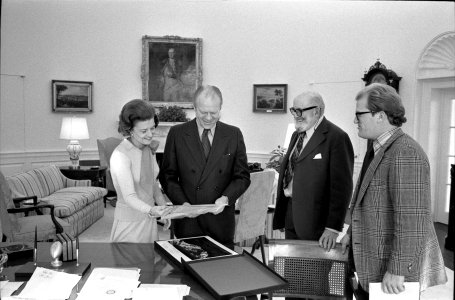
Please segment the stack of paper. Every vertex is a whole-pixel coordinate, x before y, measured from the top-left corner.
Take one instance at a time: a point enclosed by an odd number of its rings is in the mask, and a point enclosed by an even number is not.
[[[141,284],[141,286],[133,292],[133,300],[143,300],[156,299],[177,300],[181,300],[184,296],[189,295],[190,287],[186,285],[157,284]]]
[[[383,292],[381,287],[381,283],[369,283],[369,290],[370,300],[418,300],[420,297],[420,289],[419,282],[404,282],[405,290],[398,294],[387,294]]]
[[[116,299],[122,300],[127,299],[131,299],[135,290],[136,290],[140,283],[139,279],[140,275],[140,269],[135,268],[131,269],[103,268],[94,268],[83,287],[77,298],[79,300],[88,300],[97,299],[101,300]]]
[[[37,267],[25,287],[20,294],[18,298],[39,299],[66,299],[70,297],[73,288],[80,280],[81,276],[56,271],[40,267]]]

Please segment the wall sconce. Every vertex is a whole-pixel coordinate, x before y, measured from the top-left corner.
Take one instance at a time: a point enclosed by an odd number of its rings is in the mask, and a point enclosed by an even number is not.
[[[68,151],[73,168],[79,168],[79,156],[82,150],[82,148],[78,140],[83,139],[89,139],[89,135],[86,118],[74,117],[65,117],[62,119],[62,123],[60,135],[60,139],[65,139],[70,141],[66,149]]]

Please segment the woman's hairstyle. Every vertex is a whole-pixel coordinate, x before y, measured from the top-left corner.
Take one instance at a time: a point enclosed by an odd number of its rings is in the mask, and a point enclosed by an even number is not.
[[[129,136],[132,129],[137,121],[144,121],[148,120],[153,119],[156,127],[158,126],[159,121],[154,109],[153,105],[149,102],[139,99],[135,99],[130,101],[124,105],[119,116],[118,132],[125,136]]]
[[[378,83],[374,83],[364,88],[357,94],[356,99],[357,100],[366,96],[368,101],[367,104],[368,109],[373,112],[378,112],[383,111],[386,115],[390,124],[399,127],[401,127],[407,120],[405,116],[405,109],[402,103],[401,98],[393,87],[383,84]]]

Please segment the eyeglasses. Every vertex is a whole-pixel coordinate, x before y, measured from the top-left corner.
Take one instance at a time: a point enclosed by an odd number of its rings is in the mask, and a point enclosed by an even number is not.
[[[377,112],[371,111],[366,111],[364,112],[357,112],[355,113],[355,117],[357,121],[358,123],[359,121],[359,116],[365,114],[371,113],[373,115]]]
[[[290,107],[289,109],[291,113],[292,114],[298,117],[301,117],[303,112],[306,111],[319,107],[317,106],[312,106],[310,107],[301,109],[299,108]]]

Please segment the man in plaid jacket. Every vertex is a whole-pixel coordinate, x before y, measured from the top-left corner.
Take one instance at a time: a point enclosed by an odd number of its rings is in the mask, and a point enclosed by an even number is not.
[[[368,149],[359,179],[357,183],[348,214],[351,218],[348,233],[341,241],[344,252],[350,246],[350,257],[358,277],[360,287],[356,295],[358,299],[368,299],[369,282],[381,282],[383,292],[397,294],[404,291],[404,282],[420,282],[421,291],[430,286],[442,284],[447,281],[444,264],[435,232],[431,213],[430,168],[427,156],[419,144],[400,129],[402,123],[406,122],[405,111],[400,97],[392,87],[381,84],[371,84],[360,91],[356,98],[356,116],[354,121],[358,126],[358,136],[373,141],[372,147]]]

